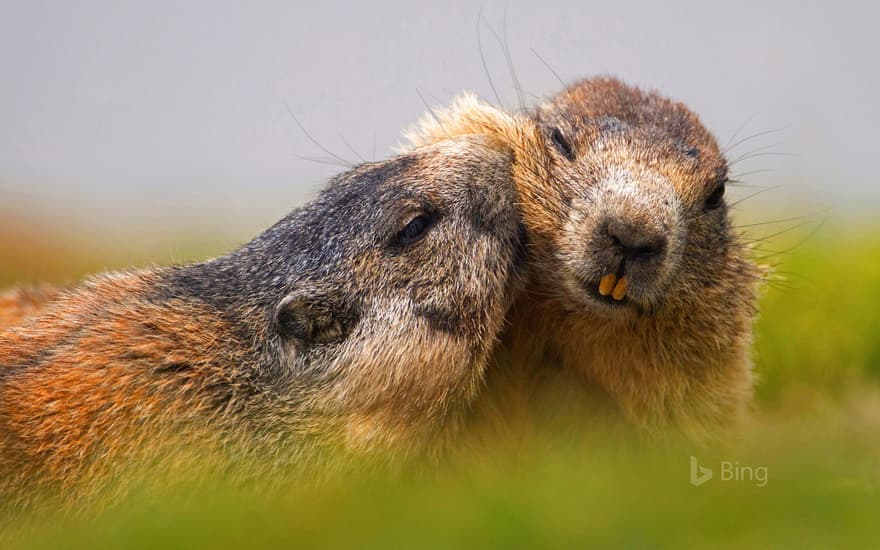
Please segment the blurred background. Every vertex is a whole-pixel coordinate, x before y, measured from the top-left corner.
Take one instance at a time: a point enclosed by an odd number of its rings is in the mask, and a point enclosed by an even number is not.
[[[506,42],[516,74],[531,103],[562,86],[548,66],[565,82],[595,74],[612,74],[687,102],[723,143],[773,130],[741,145],[730,156],[759,152],[736,166],[751,184],[783,187],[761,196],[759,203],[809,204],[811,209],[833,208],[843,217],[853,210],[871,211],[880,199],[873,162],[880,116],[880,80],[876,60],[880,42],[874,29],[880,9],[872,2],[805,3],[746,0],[734,3],[672,2],[508,1],[420,3],[398,0],[365,3],[245,2],[210,1],[122,3],[109,1],[31,2],[5,0],[0,6],[0,200],[3,215],[40,219],[39,227],[99,235],[101,240],[185,247],[184,241],[210,237],[231,245],[246,238],[310,196],[322,182],[342,169],[302,158],[330,156],[308,139],[293,117],[327,150],[352,161],[386,157],[402,131],[432,104],[443,103],[463,89],[496,101],[479,56],[478,23],[486,64],[504,105],[514,109],[518,103],[502,45]]]
[[[687,103],[726,147],[742,186],[732,189],[738,225],[757,245],[756,258],[777,267],[761,301],[755,348],[758,375],[756,428],[738,455],[744,463],[771,465],[768,489],[723,483],[697,495],[686,482],[687,455],[678,453],[660,469],[652,462],[625,463],[589,454],[554,453],[555,445],[539,445],[533,460],[504,456],[472,476],[383,493],[379,503],[369,497],[374,489],[301,495],[239,517],[217,507],[186,514],[164,506],[110,519],[103,530],[80,528],[79,547],[167,543],[199,539],[190,520],[219,543],[250,536],[273,543],[292,534],[356,545],[367,540],[379,545],[427,537],[438,544],[541,541],[551,531],[560,543],[591,532],[604,542],[773,541],[784,544],[859,543],[874,529],[880,474],[880,390],[880,227],[875,220],[880,198],[875,162],[880,114],[878,4],[870,2],[561,1],[333,2],[57,2],[0,0],[0,283],[71,282],[92,271],[211,257],[244,242],[309,197],[331,176],[343,170],[332,156],[357,162],[388,157],[402,130],[426,110],[465,89],[510,108],[519,107],[512,67],[530,105],[580,77],[610,73]],[[465,526],[472,539],[450,537],[442,522]],[[383,527],[382,514],[399,518],[400,538]],[[437,522],[428,521],[409,500],[424,504]],[[45,547],[69,539],[63,525]],[[355,529],[337,530],[334,517],[354,522]],[[686,526],[697,539],[681,538],[672,525]],[[305,523],[272,522],[275,513]],[[138,538],[145,533],[170,533],[166,539]],[[324,503],[312,510],[300,497]],[[761,529],[730,529],[736,523]],[[648,495],[638,503],[626,495]]]

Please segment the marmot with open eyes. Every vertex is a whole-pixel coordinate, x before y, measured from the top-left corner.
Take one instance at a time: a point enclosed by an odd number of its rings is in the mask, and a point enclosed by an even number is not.
[[[182,453],[203,448],[234,463],[249,459],[276,467],[305,461],[322,450],[399,460],[432,451],[439,438],[448,436],[478,392],[487,360],[520,283],[522,229],[511,192],[511,155],[488,148],[477,138],[436,143],[383,162],[366,164],[335,178],[318,197],[236,251],[204,263],[101,276],[59,294],[0,333],[0,500],[6,505],[45,492],[71,503],[97,491],[127,468],[161,472],[174,467]]]
[[[465,134],[482,134],[515,157],[513,171],[518,203],[528,236],[529,280],[526,293],[513,307],[510,324],[495,355],[497,364],[490,369],[488,395],[497,392],[493,403],[503,411],[507,401],[521,401],[523,396],[492,385],[516,385],[516,390],[535,391],[535,380],[547,378],[546,366],[560,365],[559,377],[578,379],[587,393],[599,395],[649,438],[673,431],[698,441],[722,437],[739,427],[749,408],[754,380],[750,353],[757,287],[763,277],[734,233],[724,196],[728,166],[714,138],[686,106],[606,77],[576,82],[529,114],[508,113],[466,95],[447,110],[436,110],[405,135],[412,146]]]

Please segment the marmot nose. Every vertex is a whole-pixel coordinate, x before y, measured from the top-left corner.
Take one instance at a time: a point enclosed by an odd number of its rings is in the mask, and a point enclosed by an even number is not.
[[[603,227],[603,231],[613,247],[625,258],[633,262],[646,261],[652,258],[661,256],[665,252],[667,245],[667,238],[665,234],[658,230],[650,227],[634,223],[623,222],[618,220],[608,220]]]

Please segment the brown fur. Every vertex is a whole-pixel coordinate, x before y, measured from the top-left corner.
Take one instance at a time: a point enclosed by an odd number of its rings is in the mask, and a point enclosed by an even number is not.
[[[410,144],[422,145],[437,139],[473,134],[490,135],[493,146],[511,150],[515,157],[513,173],[520,208],[529,236],[531,279],[525,296],[513,307],[510,326],[496,352],[482,415],[517,416],[515,402],[581,410],[592,416],[596,407],[618,413],[651,438],[673,430],[698,440],[719,437],[736,430],[746,416],[754,383],[750,355],[757,282],[761,278],[733,233],[726,208],[704,212],[702,203],[726,172],[726,163],[713,137],[684,105],[610,79],[593,79],[574,84],[539,107],[533,116],[504,112],[466,95],[448,110],[437,110],[406,135]],[[651,277],[636,280],[625,306],[606,305],[588,294],[609,266],[598,225],[605,215],[641,227],[661,227],[669,236],[669,254]],[[563,388],[568,393],[584,392],[560,404],[554,389],[540,397],[543,388]],[[554,129],[566,137],[572,158],[552,142]],[[579,380],[581,390],[571,390],[572,375]],[[546,384],[547,379],[566,382]]]
[[[26,319],[40,312],[47,304],[61,293],[61,289],[47,285],[18,287],[0,293],[0,332],[8,328],[21,323]]]
[[[0,488],[5,495],[20,494],[25,486],[33,494],[37,489],[61,487],[66,495],[84,496],[97,479],[106,479],[130,465],[147,444],[153,457],[169,449],[171,442],[159,439],[165,433],[209,439],[208,431],[197,436],[195,428],[187,423],[204,424],[198,416],[210,410],[206,387],[235,375],[220,371],[225,365],[242,363],[243,356],[211,357],[210,353],[236,349],[218,345],[218,339],[235,338],[216,312],[196,310],[195,304],[180,302],[159,306],[137,299],[153,281],[148,273],[106,277],[84,286],[53,306],[47,305],[40,315],[7,332],[0,342],[0,354],[7,372],[1,373],[0,424],[0,469],[5,475]],[[163,371],[183,362],[196,367],[182,372]],[[196,348],[205,355],[200,361],[191,354]]]

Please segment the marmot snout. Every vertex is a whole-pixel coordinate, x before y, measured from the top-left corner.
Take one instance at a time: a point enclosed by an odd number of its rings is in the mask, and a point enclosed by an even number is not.
[[[656,306],[661,300],[671,277],[678,267],[681,251],[686,246],[686,235],[681,218],[681,206],[670,181],[643,166],[620,167],[598,176],[595,184],[583,186],[582,193],[573,197],[567,221],[563,227],[558,254],[566,274],[565,284],[569,287],[571,295],[586,311],[598,310],[596,315],[613,314],[620,308],[648,310]]]

